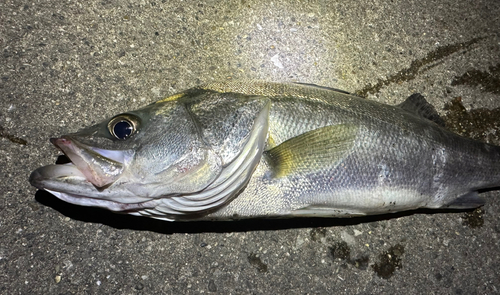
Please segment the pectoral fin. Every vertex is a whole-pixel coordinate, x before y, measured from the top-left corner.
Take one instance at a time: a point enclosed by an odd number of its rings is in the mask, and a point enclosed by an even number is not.
[[[351,124],[341,124],[339,125],[327,126],[310,131],[290,139],[273,148],[265,153],[268,158],[274,172],[274,177],[283,177],[291,174],[310,173],[325,169],[330,169],[336,166],[352,150],[358,131],[358,126]]]

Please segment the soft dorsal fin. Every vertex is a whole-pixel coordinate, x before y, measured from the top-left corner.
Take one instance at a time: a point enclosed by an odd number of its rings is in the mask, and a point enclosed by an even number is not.
[[[310,131],[290,139],[273,148],[265,153],[268,158],[275,177],[281,177],[296,174],[317,172],[323,169],[330,169],[334,167],[351,151],[354,144],[359,127],[352,124],[338,124],[340,125],[327,126]]]
[[[400,104],[397,106],[411,113],[419,116],[429,120],[439,125],[440,126],[445,127],[445,123],[443,119],[439,115],[433,106],[427,102],[423,96],[418,93],[413,94]]]

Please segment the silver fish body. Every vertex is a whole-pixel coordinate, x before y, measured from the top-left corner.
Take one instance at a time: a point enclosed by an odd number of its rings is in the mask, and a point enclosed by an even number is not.
[[[220,220],[261,217],[283,217],[304,216],[341,217],[388,213],[419,208],[475,208],[485,203],[478,195],[478,190],[500,186],[500,147],[461,137],[446,130],[435,110],[417,93],[398,106],[384,105],[337,90],[310,85],[251,82],[225,82],[206,85],[177,94],[138,110],[118,115],[101,123],[51,141],[69,157],[72,163],[42,167],[31,173],[30,182],[37,188],[47,190],[62,200],[79,205],[102,207],[109,210],[167,220]]]

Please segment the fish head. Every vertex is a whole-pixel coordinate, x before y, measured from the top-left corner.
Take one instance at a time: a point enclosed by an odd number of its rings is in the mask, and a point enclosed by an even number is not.
[[[78,205],[99,207],[131,214],[148,210],[164,210],[168,216],[190,214],[224,204],[247,183],[259,161],[266,140],[269,103],[242,97],[241,101],[221,98],[217,93],[202,97],[179,99],[166,99],[138,110],[120,114],[77,132],[49,140],[69,158],[70,163],[45,166],[37,169],[29,176],[32,186],[48,191],[64,201]]]
[[[47,190],[58,195],[64,194],[74,202],[78,198],[83,202],[76,202],[85,206],[90,198],[90,204],[98,204],[99,200],[123,203],[138,203],[164,196],[197,192],[208,186],[221,172],[221,159],[212,149],[204,143],[198,128],[183,105],[177,102],[166,102],[159,104],[154,104],[139,110],[120,114],[95,125],[67,135],[49,140],[66,155],[71,162],[66,164],[45,166],[34,171],[30,178],[31,183],[38,188]]]

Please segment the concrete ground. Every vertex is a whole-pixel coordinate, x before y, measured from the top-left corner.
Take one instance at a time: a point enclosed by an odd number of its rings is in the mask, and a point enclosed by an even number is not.
[[[190,1],[46,1],[6,0],[0,2],[0,172],[0,294],[348,294],[500,294],[500,192],[484,192],[487,203],[481,210],[472,212],[420,211],[357,219],[308,219],[206,223],[171,223],[114,214],[107,211],[70,205],[28,185],[28,175],[37,167],[53,163],[60,153],[48,142],[49,138],[79,129],[121,112],[134,109],[198,84],[218,80],[259,79],[270,81],[299,81],[343,89],[380,102],[397,104],[416,91],[422,93],[446,119],[452,129],[464,134],[499,144],[500,70],[500,2],[496,0],[474,1],[459,0],[385,1]]]

